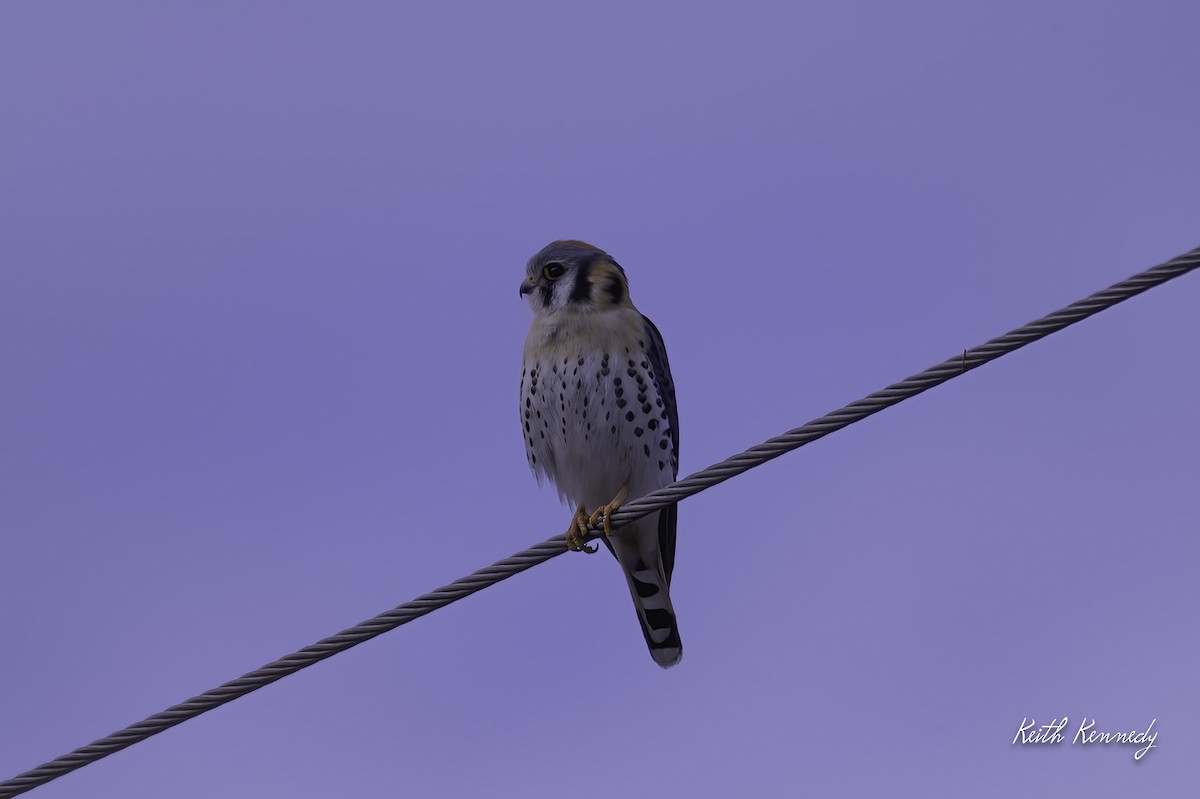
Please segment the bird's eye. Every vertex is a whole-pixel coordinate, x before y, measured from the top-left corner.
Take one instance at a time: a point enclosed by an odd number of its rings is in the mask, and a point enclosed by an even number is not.
[[[551,263],[544,267],[543,272],[544,276],[549,280],[553,281],[559,278],[564,274],[565,270],[562,264],[558,263]]]

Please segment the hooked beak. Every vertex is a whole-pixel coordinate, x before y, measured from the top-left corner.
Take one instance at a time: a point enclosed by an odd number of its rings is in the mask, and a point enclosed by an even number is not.
[[[519,291],[519,296],[522,297],[533,292],[536,282],[536,277],[530,276],[522,282]]]

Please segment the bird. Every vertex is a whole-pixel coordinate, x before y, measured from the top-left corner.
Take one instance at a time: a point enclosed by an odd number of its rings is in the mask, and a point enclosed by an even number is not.
[[[658,328],[632,304],[625,270],[605,251],[580,240],[556,240],[529,259],[519,292],[534,314],[524,346],[520,393],[520,415],[528,462],[540,485],[545,477],[555,485],[562,500],[577,508],[565,537],[569,551],[596,552],[585,544],[589,526],[603,529],[601,540],[620,564],[650,653],[656,664],[666,669],[681,661],[682,645],[669,590],[675,558],[677,504],[669,505],[612,531],[610,517],[630,497],[635,499],[674,481],[677,477],[680,433],[675,391],[664,342]]]

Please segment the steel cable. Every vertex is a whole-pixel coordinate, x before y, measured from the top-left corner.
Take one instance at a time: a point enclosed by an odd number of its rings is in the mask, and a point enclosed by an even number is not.
[[[695,494],[945,382],[1200,266],[1200,247],[1132,277],[874,393],[631,502],[610,517],[614,528]],[[0,799],[16,796],[222,705],[566,552],[565,538],[560,534],[406,603],[295,652],[1,783]]]

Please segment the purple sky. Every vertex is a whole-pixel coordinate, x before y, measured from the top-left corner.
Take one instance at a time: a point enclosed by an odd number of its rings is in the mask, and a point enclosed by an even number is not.
[[[634,301],[664,332],[680,399],[682,472],[690,473],[1200,243],[1199,78],[1195,2],[704,4],[552,5],[145,2],[0,4],[0,779],[4,779],[565,529],[570,513],[528,473],[516,412],[520,356],[530,312],[516,295],[526,259],[553,238],[582,237],[610,251],[627,269]],[[561,558],[37,790],[36,797],[748,796],[1012,796],[1056,791],[1091,797],[1174,796],[1200,781],[1198,442],[1200,276],[1188,276],[682,504],[674,592],[686,657],[666,673],[649,660],[618,568],[609,556]],[[1112,731],[1157,727],[1157,748],[1136,764],[1130,747],[1013,747],[1021,719],[1066,717]]]

